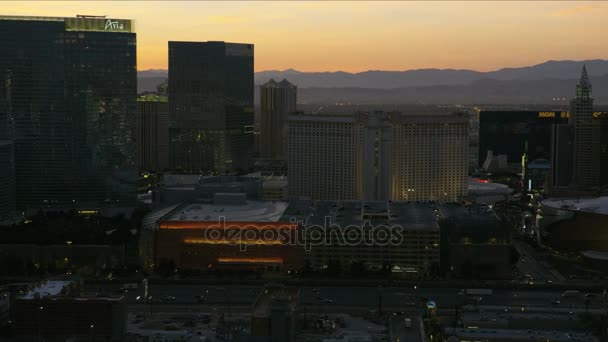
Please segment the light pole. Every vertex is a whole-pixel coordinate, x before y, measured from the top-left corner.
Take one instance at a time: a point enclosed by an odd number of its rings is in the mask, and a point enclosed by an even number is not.
[[[44,310],[44,306],[40,306],[39,309],[38,311],[37,309],[37,337],[38,341],[42,341],[41,328],[41,320],[42,310]]]

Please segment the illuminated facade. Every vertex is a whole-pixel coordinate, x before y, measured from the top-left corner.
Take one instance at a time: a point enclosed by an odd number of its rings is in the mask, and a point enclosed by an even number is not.
[[[260,86],[261,108],[261,153],[260,157],[275,160],[285,160],[286,137],[287,131],[287,116],[296,112],[297,87],[285,80],[277,82],[272,79]]]
[[[372,112],[353,115],[293,115],[288,117],[288,172],[290,197],[307,197],[318,200],[372,200],[423,201],[456,201],[466,194],[466,187],[468,151],[468,118],[458,114],[414,115],[398,113]]]
[[[148,171],[162,171],[168,168],[168,130],[169,110],[167,98],[160,96],[143,96],[138,99],[137,108],[137,152],[138,168],[139,172]]]
[[[250,44],[243,44],[219,42],[177,42],[169,41],[169,85],[170,127],[169,131],[170,159],[170,168],[188,173],[221,174],[238,170],[247,170],[253,165],[254,145],[254,120],[253,103],[254,87],[253,74],[254,46]]]
[[[136,152],[134,141],[136,102],[136,37],[131,20],[85,17],[73,18],[0,16],[0,125],[9,125],[14,137],[17,197],[18,207],[36,209],[41,207],[91,205],[130,206],[135,204]]]
[[[468,134],[468,118],[462,115],[404,115],[393,117],[393,147],[391,151],[391,199],[401,201],[427,201],[454,202],[466,195],[467,190],[469,141]]]
[[[166,261],[172,261],[178,269],[190,269],[205,270],[219,268],[275,269],[280,270],[298,269],[303,263],[301,250],[296,245],[295,235],[299,232],[297,225],[288,221],[284,222],[279,220],[288,205],[283,202],[257,201],[246,200],[244,194],[216,194],[213,202],[184,204],[176,207],[159,218],[151,232],[153,236],[153,258],[156,265]]]

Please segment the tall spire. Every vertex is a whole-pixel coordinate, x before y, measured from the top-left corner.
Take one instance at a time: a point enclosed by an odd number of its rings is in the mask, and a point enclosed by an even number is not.
[[[579,98],[590,98],[591,96],[592,87],[590,82],[589,79],[586,67],[586,65],[583,65],[581,76],[576,88],[576,97]]]

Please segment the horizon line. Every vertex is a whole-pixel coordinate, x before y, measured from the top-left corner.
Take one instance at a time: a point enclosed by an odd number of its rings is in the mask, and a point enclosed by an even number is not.
[[[441,71],[467,71],[479,73],[486,73],[495,72],[507,69],[514,69],[539,66],[547,63],[556,62],[592,62],[597,61],[608,62],[608,59],[595,59],[587,59],[575,60],[571,59],[557,60],[552,59],[542,62],[530,65],[514,66],[506,66],[494,70],[484,71],[462,68],[464,69],[452,68],[435,68],[431,67],[412,69],[370,69],[352,72],[352,71],[337,70],[331,71],[332,70],[320,71],[304,71],[293,68],[289,68],[281,70],[279,69],[269,69],[257,71],[253,73],[270,72],[288,72],[290,71],[300,73],[339,73],[358,74],[368,72],[399,72],[422,71],[434,70]],[[168,67],[164,69],[160,68],[151,68],[147,69],[138,69],[137,72],[148,71],[168,71]]]

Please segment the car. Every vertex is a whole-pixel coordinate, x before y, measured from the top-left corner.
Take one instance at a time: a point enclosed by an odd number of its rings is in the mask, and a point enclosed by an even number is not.
[[[561,303],[561,301],[559,300],[553,300],[551,304],[555,306],[560,305]]]
[[[322,301],[326,304],[332,304],[335,302],[331,299],[327,298]]]
[[[575,297],[581,294],[580,293],[580,292],[576,290],[567,290],[562,293],[562,297]]]
[[[546,280],[547,285],[548,284],[552,284],[554,282],[551,280]]]
[[[163,300],[168,301],[175,301],[176,298],[173,296],[168,295],[164,297]]]
[[[587,298],[591,298],[596,296],[596,294],[592,293],[586,293],[585,296]]]

